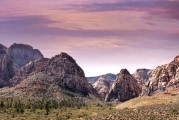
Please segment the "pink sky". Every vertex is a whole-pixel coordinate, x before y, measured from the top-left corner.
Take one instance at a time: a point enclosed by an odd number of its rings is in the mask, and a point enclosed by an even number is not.
[[[123,68],[127,68],[132,74],[138,68],[154,68],[158,65],[164,64],[172,60],[175,56],[179,54],[179,0],[153,0],[149,1],[145,0],[70,0],[61,1],[57,0],[31,0],[27,1],[23,0],[0,0],[0,43],[8,47],[14,43],[23,43],[31,45],[35,48],[37,48],[41,50],[45,57],[51,57],[62,52],[66,52],[75,58],[77,62],[84,70],[87,76],[98,75],[108,73],[118,73]]]

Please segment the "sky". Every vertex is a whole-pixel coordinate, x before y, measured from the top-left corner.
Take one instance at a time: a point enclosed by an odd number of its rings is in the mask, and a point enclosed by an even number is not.
[[[179,0],[27,0],[0,0],[0,43],[8,47],[14,43],[21,43],[28,44],[40,50],[46,58],[50,58],[55,55],[65,52],[72,56],[82,68],[87,76],[101,75],[107,73],[119,73],[122,68],[126,68],[133,74],[137,68],[146,68],[153,69],[158,66],[169,62],[173,60],[175,56],[179,55]]]

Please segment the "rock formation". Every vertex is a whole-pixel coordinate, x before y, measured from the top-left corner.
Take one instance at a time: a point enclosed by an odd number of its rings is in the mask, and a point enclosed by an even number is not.
[[[106,101],[116,100],[122,102],[126,101],[139,96],[141,92],[141,90],[136,79],[129,73],[127,69],[122,69],[118,75],[117,73],[117,77],[116,79],[112,85],[109,92],[106,97],[105,100]]]
[[[158,66],[156,69],[152,70],[150,74],[149,75],[149,81],[146,85],[146,86],[148,93],[142,92],[147,95],[151,95],[156,92],[163,91],[164,91],[172,87],[173,88],[179,88],[179,77],[178,79],[179,73],[178,71],[179,67],[179,56],[177,56],[173,61],[168,64],[162,65],[163,66]]]
[[[16,43],[12,45],[11,44],[10,48],[8,48],[7,54],[8,58],[12,60],[14,63],[20,67],[24,66],[25,65],[31,61],[43,58],[43,56],[41,52],[37,49],[32,49],[34,48],[28,45],[22,44],[16,44]]]
[[[100,96],[104,99],[105,99],[105,97],[109,92],[111,85],[113,81],[114,80],[108,79],[108,77],[104,75],[102,75],[93,85],[93,86],[97,91]]]
[[[43,56],[40,52],[39,50],[35,49],[34,50],[31,46],[23,44],[16,44],[16,43],[12,45],[11,44],[10,48],[3,47],[1,44],[0,49],[0,67],[1,65],[0,74],[0,87],[9,86],[11,86],[11,82],[15,83],[12,81],[14,76],[21,76],[23,72],[20,68],[31,61],[43,58]]]
[[[96,92],[92,86],[92,85],[88,83],[85,77],[84,71],[81,68],[72,57],[65,53],[61,53],[60,55],[57,55],[48,61],[45,66],[41,69],[41,73],[42,72],[50,76],[56,76],[57,78],[55,82],[61,87],[67,89],[68,89],[74,92],[79,92],[85,95],[88,95],[90,93]]]
[[[3,58],[7,51],[7,48],[1,44],[0,45],[0,65],[1,63]]]
[[[92,86],[92,85],[88,83],[85,77],[85,75],[83,71],[72,57],[65,53],[61,53],[60,55],[56,55],[56,56],[50,59],[41,59],[33,61],[27,64],[24,67],[20,68],[24,70],[26,74],[26,78],[18,84],[16,86],[12,87],[10,91],[16,92],[15,96],[40,97],[47,97],[55,99],[62,99],[68,97],[75,97],[79,95],[82,96],[86,96],[93,95],[97,97],[99,97],[96,91]],[[9,92],[9,91],[5,93],[3,94],[5,94]]]
[[[8,82],[4,81],[3,77],[2,64],[5,54],[6,56],[7,48],[1,44],[0,45],[0,88],[5,86],[7,83]]]

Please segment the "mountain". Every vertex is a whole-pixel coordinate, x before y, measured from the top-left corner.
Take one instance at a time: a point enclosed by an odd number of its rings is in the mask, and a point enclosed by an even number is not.
[[[114,81],[108,78],[111,78],[106,75],[102,75],[94,84],[93,82],[93,87],[97,90],[98,94],[104,99],[105,99],[105,97],[109,92],[109,88],[110,90],[111,85],[113,82]]]
[[[43,58],[36,60],[34,60],[25,65],[26,66],[21,67],[22,74],[20,77],[15,75],[13,78],[14,80],[20,79],[20,81],[18,84],[14,84],[14,86],[10,88],[4,88],[0,90],[0,94],[4,96],[11,96],[11,95],[19,97],[41,98],[44,97],[51,99],[55,99],[60,100],[69,99],[73,98],[74,99],[91,96],[91,95],[95,97],[99,97],[99,96],[96,91],[91,84],[88,83],[85,77],[84,71],[81,68],[72,57],[65,53],[61,53],[60,55],[56,55],[56,56],[50,59]]]
[[[98,76],[91,77],[87,77],[87,81],[92,84],[96,82],[101,76],[105,76],[105,78],[111,81],[115,80],[116,79],[116,75],[111,73],[107,73],[109,74],[106,74]]]
[[[117,100],[118,101],[123,102],[139,96],[141,92],[141,90],[139,86],[138,81],[129,73],[127,69],[122,69],[118,75],[117,73],[117,77],[116,79],[112,85],[109,92],[106,96],[105,101]]]
[[[11,85],[12,80],[14,76],[21,76],[23,71],[20,70],[20,68],[31,61],[43,58],[43,56],[39,50],[35,49],[34,50],[31,46],[23,44],[17,44],[15,43],[8,48],[4,47],[1,44],[0,51],[1,52],[0,59],[0,78],[1,82],[0,83],[0,87],[9,86]]]
[[[146,86],[144,86],[143,90],[142,95],[152,95],[156,93],[165,91],[170,92],[171,90],[178,89],[179,87],[179,56],[176,56],[173,61],[168,64],[163,65],[159,66],[155,69],[150,72],[149,76],[149,80],[146,84]]]

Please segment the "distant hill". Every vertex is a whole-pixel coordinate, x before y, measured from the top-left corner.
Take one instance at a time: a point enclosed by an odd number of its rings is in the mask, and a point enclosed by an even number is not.
[[[101,76],[105,76],[105,78],[112,81],[116,79],[116,75],[111,73],[107,73],[109,74],[99,75],[100,76],[87,77],[87,81],[92,84],[96,82]]]

